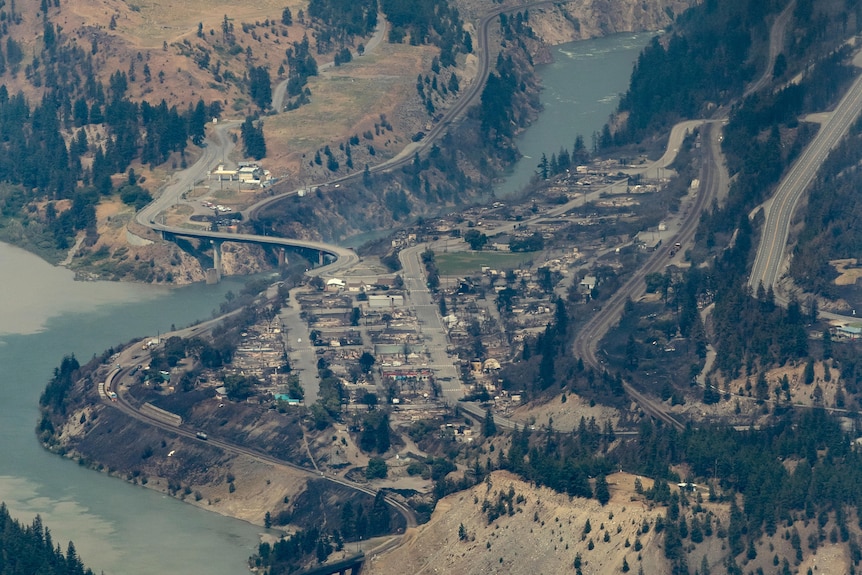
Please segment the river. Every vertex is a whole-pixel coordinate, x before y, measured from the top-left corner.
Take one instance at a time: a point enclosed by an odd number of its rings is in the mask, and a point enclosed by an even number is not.
[[[655,32],[615,34],[611,36],[563,44],[552,48],[553,63],[536,67],[544,88],[540,98],[544,109],[537,120],[515,140],[522,157],[511,169],[503,181],[495,187],[495,194],[499,197],[510,195],[523,189],[535,174],[542,152],[549,158],[563,148],[572,151],[576,136],[581,134],[588,149],[592,150],[592,133],[600,131],[619,102],[619,97],[627,88],[633,66],[641,50],[649,43]]]
[[[238,291],[244,280],[228,278],[216,286],[198,285],[176,289],[103,282],[75,282],[70,271],[53,267],[23,250],[0,243],[0,474],[0,498],[15,516],[28,524],[38,513],[62,547],[72,538],[83,561],[97,573],[132,575],[163,573],[234,575],[247,573],[246,558],[256,550],[260,529],[81,467],[73,462],[42,450],[33,432],[38,418],[38,397],[63,355],[73,353],[83,362],[114,344],[164,331],[209,317],[229,290]],[[592,132],[601,128],[628,82],[632,63],[652,34],[627,34],[555,47],[555,63],[539,68],[544,87],[542,95],[544,110],[537,122],[522,134],[517,143],[524,156],[497,191],[499,196],[519,189],[528,182],[542,153],[554,153],[562,146],[571,149],[576,134],[582,134],[590,147]]]
[[[116,343],[169,330],[173,322],[178,326],[211,317],[212,310],[218,308],[228,290],[239,291],[244,279],[228,279],[217,286],[197,285],[176,289],[105,282],[75,282],[71,271],[53,267],[26,251],[0,243],[0,455],[0,500],[5,502],[14,516],[29,524],[37,513],[64,549],[70,538],[86,565],[98,573],[132,575],[163,573],[238,575],[247,574],[246,559],[256,550],[260,529],[247,523],[217,515],[141,487],[92,471],[42,449],[35,436],[39,395],[64,354],[74,353],[82,363]]]

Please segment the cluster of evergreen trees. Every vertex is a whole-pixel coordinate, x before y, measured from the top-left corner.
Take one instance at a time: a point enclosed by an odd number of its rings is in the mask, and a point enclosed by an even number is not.
[[[308,78],[318,74],[317,64],[309,49],[309,42],[307,36],[300,42],[294,42],[293,47],[286,50],[286,55],[289,66],[289,72],[286,90],[287,96],[294,99],[286,104],[286,110],[291,110],[309,102],[310,92],[306,87]]]
[[[382,0],[380,6],[392,27],[389,33],[389,42],[400,43],[409,34],[411,45],[421,45],[432,43],[440,48],[440,62],[445,68],[455,65],[455,56],[459,53],[472,53],[472,38],[469,33],[463,30],[463,22],[457,9],[446,0]]]
[[[513,66],[500,66],[500,60],[498,60],[497,73],[490,72],[480,99],[481,105],[480,109],[481,127],[483,133],[492,135],[496,141],[513,135],[512,119],[515,113],[513,97],[518,87],[517,73]]]
[[[48,94],[33,108],[21,93],[10,97],[4,85],[0,85],[0,168],[5,182],[19,187],[20,191],[4,195],[0,200],[0,209],[5,217],[24,219],[32,218],[23,208],[29,201],[71,199],[73,208],[59,215],[53,207],[46,210],[39,229],[51,237],[56,248],[65,249],[77,230],[95,230],[95,207],[100,196],[113,192],[112,175],[125,172],[134,158],[155,165],[163,163],[173,151],[183,153],[190,137],[197,142],[203,141],[205,119],[220,112],[220,105],[208,106],[201,101],[182,112],[162,101],[157,107],[145,102],[138,104],[125,98],[126,84],[125,74],[119,72],[112,77],[112,97],[102,105],[104,93],[96,89],[97,98],[89,106],[85,97],[72,102],[55,93]],[[86,128],[97,122],[107,129],[108,137],[99,144],[89,142]],[[84,169],[82,157],[93,152],[92,168]],[[68,146],[63,134],[78,128]]]
[[[294,572],[314,558],[321,563],[325,561],[333,551],[342,551],[345,542],[365,539],[389,533],[392,528],[391,508],[386,504],[383,492],[378,492],[370,505],[348,500],[342,504],[340,514],[329,518],[326,528],[314,527],[299,531],[288,537],[283,537],[273,544],[263,542],[259,545],[257,554],[250,559],[253,566],[264,569],[271,575],[275,575]]]
[[[271,106],[272,96],[272,92],[271,81],[268,69],[264,66],[254,66],[249,69],[248,74],[249,94],[257,106],[263,110],[267,109]]]
[[[54,542],[50,530],[42,524],[41,518],[37,515],[31,525],[25,525],[12,518],[5,504],[0,504],[0,573],[7,575],[93,575],[92,571],[84,566],[76,551],[74,544],[70,541],[64,554],[61,550],[59,544]]]
[[[525,339],[520,362],[505,366],[500,374],[503,381],[503,388],[515,392],[522,392],[528,399],[561,390],[574,393],[610,405],[622,406],[625,401],[623,383],[619,373],[613,374],[605,370],[599,372],[585,366],[582,360],[571,355],[570,351],[574,334],[564,300],[558,298],[555,302],[554,320],[548,323],[545,330],[534,338]],[[518,291],[508,287],[498,293],[498,308],[502,311],[511,308],[511,300]]]
[[[765,15],[781,9],[777,2],[762,2],[758,0],[746,0],[741,2],[727,3],[712,1],[704,3],[702,9],[689,10],[679,18],[670,39],[655,39],[640,55],[632,73],[629,89],[620,102],[619,111],[628,113],[625,129],[618,132],[613,143],[619,144],[637,141],[647,135],[669,126],[680,118],[700,117],[702,106],[707,102],[723,102],[742,93],[743,86],[754,76],[755,68],[749,57],[753,36],[768,37]]]
[[[585,146],[583,136],[577,135],[571,152],[565,148],[561,148],[557,154],[552,153],[550,161],[545,153],[542,154],[540,161],[537,167],[537,174],[542,180],[546,180],[551,177],[564,173],[577,166],[586,163],[589,159],[589,154]]]
[[[578,430],[570,434],[560,434],[551,427],[538,433],[532,433],[526,428],[513,432],[511,446],[505,455],[501,452],[496,466],[517,473],[525,479],[575,497],[591,498],[595,496],[604,505],[609,499],[606,481],[603,490],[597,489],[595,493],[589,482],[590,477],[603,478],[613,470],[612,460],[599,456],[616,437],[609,421],[601,431],[593,418],[588,424],[582,417]]]
[[[241,135],[243,142],[245,155],[253,158],[259,160],[266,156],[267,151],[263,127],[263,122],[259,119],[256,123],[251,116],[246,118],[241,127]]]
[[[446,98],[451,93],[456,95],[460,88],[457,74],[453,71],[449,72],[449,80],[444,82],[438,57],[435,56],[432,60],[431,69],[433,76],[419,74],[416,83],[417,91],[429,116],[434,116],[436,109],[434,101],[439,101]]]
[[[317,19],[326,24],[329,29],[329,35],[322,44],[319,35],[317,40],[320,51],[322,45],[327,45],[331,36],[343,45],[351,41],[353,37],[364,37],[373,33],[377,25],[377,4],[375,0],[310,0],[307,11],[309,17]]]

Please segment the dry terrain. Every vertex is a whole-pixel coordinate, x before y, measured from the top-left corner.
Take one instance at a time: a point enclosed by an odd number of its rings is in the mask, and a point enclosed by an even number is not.
[[[654,524],[656,517],[664,514],[665,508],[654,508],[635,497],[633,474],[617,473],[608,477],[612,498],[604,508],[594,499],[571,498],[544,488],[538,488],[507,472],[498,471],[491,474],[488,481],[465,491],[448,496],[439,502],[430,522],[408,532],[402,545],[391,553],[371,559],[367,567],[369,575],[385,575],[393,573],[510,573],[516,575],[548,575],[571,572],[576,554],[581,554],[584,574],[618,573],[625,558],[634,574],[642,564],[644,573],[666,572],[666,564],[653,529],[645,534],[637,534],[644,523]],[[490,523],[482,510],[483,500],[495,503],[500,493],[507,493],[513,489],[516,501],[523,497],[523,501],[514,505],[514,515],[505,514]],[[625,544],[627,540],[632,545],[638,536],[644,548],[639,554]],[[592,532],[586,537],[581,537],[587,519],[592,524]],[[466,539],[458,538],[461,524],[466,529]],[[605,529],[610,535],[608,543],[602,540]],[[595,549],[588,550],[590,540],[594,541]],[[646,488],[652,483],[643,479]]]
[[[605,422],[609,421],[616,427],[619,420],[619,412],[614,408],[598,404],[591,405],[579,396],[569,393],[566,397],[566,402],[562,403],[561,396],[556,396],[548,401],[543,403],[534,402],[516,409],[511,414],[512,419],[523,424],[532,424],[536,426],[549,425],[556,429],[565,430],[577,429],[582,417],[587,421],[594,418],[599,427],[603,428]]]
[[[289,112],[264,117],[268,154],[263,166],[295,185],[306,185],[327,179],[334,174],[311,161],[315,152],[328,145],[334,149],[354,135],[375,133],[371,141],[362,136],[360,146],[353,146],[355,171],[397,154],[430,119],[415,89],[415,77],[429,73],[435,47],[381,43],[369,53],[341,67],[326,67],[333,54],[316,55],[313,30],[298,16],[307,4],[293,0],[237,5],[222,1],[189,0],[178,4],[149,0],[133,2],[71,0],[53,18],[82,46],[95,45],[94,66],[103,81],[116,70],[130,74],[129,95],[154,102],[164,99],[182,109],[200,99],[221,102],[227,116],[241,116],[254,111],[241,80],[249,65],[268,67],[275,88],[286,76],[278,73],[279,66],[286,65],[285,50],[307,35],[322,73],[310,79],[311,103]],[[632,2],[610,4],[601,0],[567,2],[560,8],[540,7],[532,10],[530,23],[548,45],[626,30],[658,29],[670,23],[668,13],[679,14],[688,3],[673,1],[646,5]],[[129,213],[119,213],[110,220],[100,219],[99,232],[106,235],[92,251],[106,245],[113,259],[132,258],[155,260],[159,270],[143,281],[186,283],[204,278],[200,263],[171,247],[155,248],[123,233],[118,227],[129,222]],[[227,274],[252,272],[264,265],[258,255],[238,247],[236,258],[228,250],[224,262]],[[170,170],[178,167],[179,157],[159,167],[133,165],[145,179],[144,186],[156,193]],[[41,30],[41,20],[27,16],[39,12],[35,0],[24,1],[25,54]],[[476,73],[476,57],[461,55],[456,70],[463,89]],[[475,34],[473,20],[489,8],[483,2],[459,1],[469,29]],[[250,203],[253,193],[210,194],[226,205],[237,207]],[[281,25],[281,11],[289,5],[295,19],[291,26]],[[436,103],[439,112],[455,100],[450,97]],[[157,239],[131,225],[136,236]],[[191,146],[186,161],[193,162],[197,151]],[[377,133],[374,124],[383,124],[383,117],[389,127]],[[18,88],[34,92],[20,77]],[[233,38],[227,38],[222,27],[230,26]],[[203,54],[209,55],[207,66],[198,62]],[[239,150],[230,161],[243,159]],[[143,78],[145,65],[152,78]],[[141,282],[142,270],[133,277]],[[342,163],[339,175],[348,170]],[[261,263],[238,265],[253,260]],[[175,214],[182,223],[184,214]],[[377,153],[370,155],[368,145]]]
[[[862,276],[862,267],[859,266],[856,258],[844,259],[834,260],[829,262],[836,270],[840,275],[835,280],[835,284],[840,286],[847,285],[855,285]]]

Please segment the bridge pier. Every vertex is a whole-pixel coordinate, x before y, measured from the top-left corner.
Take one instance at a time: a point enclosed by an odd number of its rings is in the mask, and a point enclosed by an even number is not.
[[[209,240],[213,248],[213,268],[206,271],[206,284],[214,284],[219,283],[222,275],[221,260],[221,246],[222,242],[215,240]]]
[[[322,266],[324,263],[324,252],[323,250],[319,250],[318,255],[318,265]]]
[[[277,259],[278,267],[282,267],[284,266],[286,262],[286,258],[285,249],[283,248],[278,248],[276,251],[277,255]]]

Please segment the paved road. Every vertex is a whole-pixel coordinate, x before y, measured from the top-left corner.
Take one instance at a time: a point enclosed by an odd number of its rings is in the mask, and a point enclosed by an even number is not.
[[[195,228],[184,228],[155,223],[151,223],[147,226],[155,230],[167,232],[182,236],[203,239],[227,241],[268,245],[278,247],[310,249],[320,251],[335,257],[335,261],[308,271],[307,275],[319,275],[323,273],[330,275],[353,266],[359,261],[358,255],[350,248],[345,248],[332,244],[310,240],[305,240],[241,233],[218,232]]]
[[[193,188],[196,182],[205,179],[210,169],[229,155],[236,145],[226,131],[237,126],[241,123],[237,121],[220,122],[207,138],[205,147],[202,148],[202,155],[193,165],[173,175],[163,189],[159,196],[137,213],[135,220],[141,225],[152,228],[159,215],[173,205],[180,203],[182,194]]]
[[[440,384],[442,394],[448,404],[453,405],[464,396],[464,390],[455,361],[447,352],[448,341],[447,332],[440,317],[438,305],[434,303],[431,293],[426,284],[424,267],[421,261],[421,255],[428,245],[422,244],[401,251],[399,255],[402,265],[407,296],[415,312],[419,326],[430,356],[430,363],[434,366],[436,379]]]
[[[778,278],[785,252],[793,213],[800,199],[816,175],[818,170],[832,149],[840,142],[862,110],[862,76],[856,79],[812,141],[793,165],[778,187],[767,210],[766,219],[752,272],[749,279],[749,285],[755,289],[761,284],[766,288],[774,287]]]
[[[617,324],[622,314],[626,301],[638,299],[645,292],[645,278],[648,274],[663,271],[668,262],[666,250],[657,250],[648,259],[643,266],[634,272],[624,284],[581,329],[573,344],[574,355],[580,358],[588,365],[598,370],[604,369],[603,363],[597,357],[598,344],[611,327]],[[711,204],[713,198],[718,196],[722,182],[720,175],[720,133],[719,124],[711,123],[706,132],[708,158],[702,170],[700,187],[693,206],[689,209],[681,224],[679,231],[670,238],[670,242],[678,242],[685,246],[691,244],[698,225],[701,211]],[[648,414],[680,430],[684,428],[684,424],[667,412],[661,403],[646,396],[624,380],[624,389],[640,406]]]
[[[707,120],[691,120],[680,122],[673,126],[666,149],[662,157],[652,163],[620,170],[620,172],[630,175],[640,174],[647,179],[658,179],[663,175],[663,171],[668,169],[675,159],[682,144],[686,136],[694,129],[704,124]]]
[[[136,221],[140,224],[156,231],[203,239],[245,242],[287,247],[298,247],[321,251],[335,256],[336,260],[326,266],[319,267],[309,272],[313,275],[324,273],[330,274],[354,265],[360,260],[352,249],[314,241],[247,234],[235,234],[199,229],[165,225],[159,215],[171,206],[179,202],[182,194],[193,187],[196,182],[204,179],[214,165],[230,154],[234,146],[233,140],[226,132],[236,126],[239,122],[224,122],[217,125],[214,131],[208,138],[201,157],[191,166],[175,174],[159,196],[136,214]]]
[[[310,405],[317,401],[319,393],[319,379],[317,367],[317,356],[308,334],[307,323],[300,318],[301,307],[295,296],[291,297],[281,311],[280,316],[285,331],[283,335],[287,346],[290,350],[289,355],[291,363],[292,372],[298,375],[305,394],[304,403]]]
[[[795,0],[792,0],[777,17],[770,30],[769,52],[768,56],[767,65],[758,80],[751,85],[745,92],[743,97],[746,97],[753,93],[762,89],[768,85],[772,79],[776,58],[783,50],[785,43],[786,28],[795,8]]]
[[[448,339],[438,309],[426,284],[424,268],[421,262],[421,254],[427,249],[439,251],[444,244],[449,252],[467,250],[469,246],[462,240],[445,239],[416,245],[402,250],[399,255],[410,305],[414,308],[431,357],[437,379],[441,381],[443,396],[450,405],[458,405],[464,410],[478,417],[483,417],[485,412],[478,404],[459,402],[466,390],[460,379],[460,373],[447,353]],[[710,149],[715,156],[705,167],[700,192],[674,241],[690,242],[696,229],[700,212],[720,190],[723,182],[720,176],[720,131],[718,122],[698,120],[683,122],[673,127],[666,151],[660,160],[640,167],[641,172],[654,172],[660,167],[667,167],[674,161],[684,138],[693,128],[706,123],[710,126],[707,131]],[[519,222],[521,228],[529,228],[550,217],[560,217],[580,206],[586,201],[593,201],[619,185],[615,183],[590,192],[586,197],[579,197],[546,212]],[[626,297],[619,298],[616,318],[606,312],[608,305],[595,320],[601,320],[590,329],[605,329],[594,341],[587,339],[586,351],[582,350],[580,356],[587,362],[592,361],[597,369],[601,367],[595,355],[595,346],[609,327],[619,319]],[[644,290],[643,278],[649,273],[663,268],[669,262],[663,249],[654,255],[640,271],[626,284],[633,291]],[[627,391],[648,412],[679,428],[683,425],[662,410],[660,406],[628,385]],[[507,223],[483,231],[490,236],[511,230],[511,223]],[[496,423],[505,428],[513,428],[518,424],[501,416],[495,416]],[[587,333],[588,324],[581,333]]]
[[[474,50],[478,56],[479,66],[476,76],[462,92],[460,97],[454,105],[443,113],[443,117],[429,130],[421,141],[410,143],[394,157],[374,166],[369,166],[369,171],[375,173],[391,171],[412,162],[415,154],[424,152],[449,130],[453,124],[463,117],[468,108],[478,102],[490,72],[492,61],[492,55],[488,45],[491,24],[497,21],[500,14],[514,12],[545,5],[554,5],[559,2],[552,0],[541,0],[514,7],[499,7],[486,14],[479,22]],[[244,212],[246,219],[254,219],[265,207],[286,197],[298,194],[306,186],[265,198],[248,207]],[[326,185],[328,190],[334,190],[333,186],[362,177],[362,170],[357,172],[336,178],[319,186]]]

